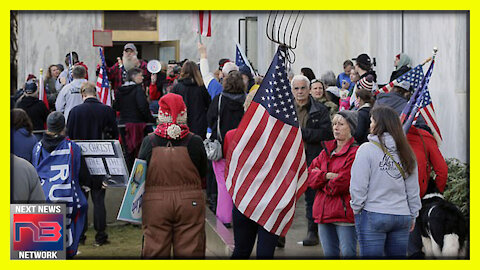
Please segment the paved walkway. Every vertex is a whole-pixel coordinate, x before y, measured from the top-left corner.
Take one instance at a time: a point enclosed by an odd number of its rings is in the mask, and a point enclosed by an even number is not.
[[[307,231],[307,221],[305,215],[305,205],[304,196],[302,195],[297,204],[293,223],[288,232],[286,238],[286,244],[284,248],[276,248],[275,255],[274,257],[280,259],[322,259],[323,253],[322,249],[320,245],[309,247],[304,246],[300,243],[306,235]],[[209,250],[208,241],[207,242],[207,248],[206,257],[209,259],[216,259],[214,254]],[[254,259],[256,252],[256,245],[255,246],[251,258]],[[233,233],[233,229],[229,229]]]

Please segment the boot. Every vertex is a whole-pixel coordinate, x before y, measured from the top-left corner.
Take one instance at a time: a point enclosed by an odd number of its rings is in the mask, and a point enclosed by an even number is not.
[[[285,247],[286,239],[285,237],[279,237],[277,244],[277,247],[282,248],[284,248]]]
[[[303,241],[303,246],[315,246],[319,244],[318,229],[318,225],[313,222],[309,220],[308,223],[308,227],[307,236]]]

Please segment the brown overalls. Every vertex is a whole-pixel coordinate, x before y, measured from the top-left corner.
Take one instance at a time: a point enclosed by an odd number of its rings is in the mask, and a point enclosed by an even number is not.
[[[142,216],[144,243],[142,254],[142,258],[170,258],[171,250],[173,244],[173,257],[178,258],[204,258],[206,245],[205,226],[205,200],[201,185],[200,176],[190,157],[186,146],[178,146],[174,147],[170,144],[164,147],[157,146],[152,144],[152,156],[148,166],[145,190],[143,197]],[[190,133],[186,138],[187,144],[192,136]]]

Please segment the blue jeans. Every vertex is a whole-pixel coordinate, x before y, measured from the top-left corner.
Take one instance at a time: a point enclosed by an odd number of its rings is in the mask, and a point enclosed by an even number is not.
[[[356,256],[357,239],[354,226],[343,226],[332,224],[318,224],[319,230],[319,236],[323,251],[324,251],[324,257],[333,258],[339,258],[340,254],[346,258],[351,258]]]
[[[409,230],[413,220],[410,215],[398,215],[375,213],[362,210],[360,214],[355,215],[355,219],[356,229],[360,247],[360,256],[370,258],[388,257],[389,258],[405,258],[407,254],[408,241],[409,237]]]

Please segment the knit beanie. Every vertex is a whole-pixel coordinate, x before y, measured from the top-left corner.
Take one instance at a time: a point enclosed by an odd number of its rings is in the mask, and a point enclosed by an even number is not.
[[[60,133],[64,130],[65,126],[65,118],[62,112],[54,111],[48,115],[46,122],[47,122],[47,130],[55,134],[59,134]]]
[[[169,93],[163,96],[159,101],[159,109],[158,114],[159,124],[170,124],[167,129],[167,133],[170,137],[175,139],[180,137],[182,129],[179,125],[183,125],[187,124],[187,115],[186,106],[183,100],[182,96],[177,94]]]
[[[358,115],[357,111],[344,110],[337,113],[337,114],[341,115],[344,119],[346,119],[349,126],[350,127],[351,135],[354,136],[354,134],[355,134],[358,122]]]
[[[362,88],[369,91],[372,91],[373,87],[373,77],[372,75],[368,75],[359,80],[359,88]]]

